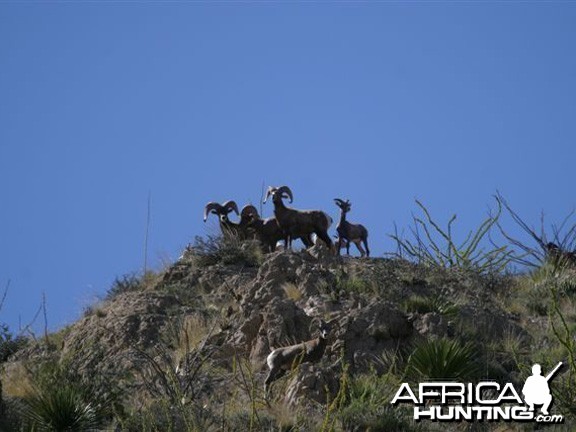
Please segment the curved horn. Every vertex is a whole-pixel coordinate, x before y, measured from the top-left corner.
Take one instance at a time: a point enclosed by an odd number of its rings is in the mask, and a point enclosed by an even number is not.
[[[239,212],[237,204],[232,200],[228,200],[230,201],[226,201],[223,205],[223,208],[226,213],[231,213],[229,212],[233,211],[237,214],[235,215],[239,215]]]
[[[334,200],[338,206],[341,206],[345,204],[345,200],[344,202],[343,200],[338,198],[334,198]]]
[[[321,327],[319,328],[326,327],[330,327],[330,323],[327,323],[322,317],[316,316],[314,317],[313,317],[310,323],[310,327],[317,327],[315,328]]]
[[[240,215],[241,219],[242,220],[250,218],[259,219],[260,217],[258,212],[255,206],[251,205],[247,205],[243,207]]]
[[[206,222],[209,213],[219,214],[223,209],[223,207],[218,203],[214,202],[210,202],[205,206],[204,213],[204,222]]]
[[[294,202],[293,201],[293,196],[292,192],[288,186],[282,186],[276,190],[283,195],[285,193],[290,200],[290,203]]]
[[[263,203],[264,204],[266,203],[268,199],[268,198],[278,189],[272,186],[269,186],[264,200]]]

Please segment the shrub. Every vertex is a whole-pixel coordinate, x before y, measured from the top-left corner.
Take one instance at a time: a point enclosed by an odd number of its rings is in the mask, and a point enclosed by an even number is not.
[[[226,265],[232,265],[237,264],[249,267],[258,267],[263,261],[263,255],[259,241],[249,240],[242,240],[238,237],[230,235],[224,236],[209,236],[205,238],[197,236],[191,249],[191,256],[194,263],[199,266],[204,267],[220,263]]]
[[[118,399],[118,389],[110,382],[103,382],[105,378],[94,376],[87,378],[82,378],[67,362],[57,363],[54,359],[38,364],[28,371],[28,375],[33,377],[21,399],[20,416],[22,420],[28,427],[23,430],[40,431],[62,431],[66,430],[83,431],[94,430],[101,427],[110,420],[114,410],[119,407],[116,403]]]
[[[64,431],[68,430],[81,431],[95,430],[104,424],[108,417],[105,407],[98,406],[85,399],[82,390],[67,383],[60,383],[49,388],[36,388],[23,402],[22,416],[29,425],[31,430],[48,431]]]
[[[383,432],[392,431],[413,431],[420,430],[408,416],[402,408],[390,406],[391,390],[396,387],[397,382],[390,383],[391,374],[378,375],[374,372],[359,376],[349,380],[347,387],[346,404],[340,409],[339,417],[344,431],[379,431]]]
[[[143,289],[143,283],[142,279],[132,272],[131,274],[124,275],[116,278],[112,284],[111,288],[106,292],[105,300],[110,300],[114,298],[123,293],[137,291]]]
[[[452,317],[456,316],[458,312],[458,308],[455,304],[439,295],[427,297],[419,296],[411,296],[404,302],[403,307],[407,313],[414,312],[424,314],[432,312],[447,316],[448,317]]]
[[[372,294],[378,294],[378,288],[374,282],[366,279],[356,274],[347,272],[340,270],[342,271],[337,272],[334,283],[334,291],[340,291],[343,293]]]
[[[23,336],[14,336],[10,331],[6,324],[0,324],[0,364],[6,361],[10,355],[14,354],[15,352],[24,347],[28,343],[28,339]]]
[[[180,404],[175,405],[170,400],[162,399],[156,399],[151,403],[141,408],[134,412],[129,413],[125,418],[119,419],[120,430],[128,432],[173,432],[188,431],[193,432],[197,431],[216,430],[215,426],[218,418],[209,410],[193,404],[184,405]]]
[[[408,360],[406,375],[415,380],[434,380],[447,379],[463,381],[473,380],[478,377],[480,370],[477,360],[478,356],[477,351],[473,345],[469,343],[461,344],[457,341],[444,339],[429,341],[425,341],[416,346]]]
[[[439,224],[433,220],[428,210],[420,201],[416,200],[417,205],[423,213],[423,217],[413,216],[413,225],[410,229],[411,237],[407,238],[401,236],[397,233],[390,235],[397,245],[396,257],[405,258],[430,267],[457,268],[478,271],[482,273],[501,273],[514,258],[514,253],[505,246],[498,247],[491,244],[488,249],[484,247],[492,229],[497,224],[502,208],[501,202],[497,199],[497,210],[495,215],[489,215],[475,230],[470,232],[464,240],[459,242],[453,237],[452,229],[457,215],[452,216],[444,230]]]

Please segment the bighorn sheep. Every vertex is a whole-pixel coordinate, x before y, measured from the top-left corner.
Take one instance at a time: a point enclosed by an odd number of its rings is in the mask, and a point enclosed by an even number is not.
[[[212,213],[218,216],[220,225],[223,235],[228,235],[237,236],[241,239],[245,239],[250,237],[248,230],[248,225],[254,214],[259,215],[255,207],[251,205],[245,205],[240,213],[239,213],[237,204],[231,200],[221,204],[214,202],[210,202],[205,206],[204,213],[204,222],[206,222],[208,215]],[[230,221],[228,215],[230,212],[234,212],[238,215],[240,215],[240,221],[237,223]]]
[[[346,220],[346,213],[350,211],[351,207],[351,204],[349,200],[344,201],[336,197],[334,200],[336,204],[340,209],[340,220],[337,226],[338,238],[336,245],[336,250],[338,255],[339,255],[344,241],[346,248],[346,253],[349,255],[350,242],[354,243],[363,258],[365,255],[370,256],[370,252],[367,241],[368,233],[367,229],[362,224],[352,224]],[[366,251],[362,248],[361,242],[365,245]]]
[[[258,240],[262,243],[264,252],[272,252],[276,250],[277,244],[280,241],[285,239],[285,235],[275,217],[265,219],[261,219],[257,213],[251,215],[252,219],[248,224],[248,228],[254,231]],[[300,238],[306,247],[310,247],[314,244],[310,236],[304,236]]]
[[[252,230],[255,234],[255,236],[261,243],[265,252],[273,252],[276,248],[277,243],[285,237],[283,232],[274,217],[265,219],[261,219],[257,213],[256,215],[252,215],[251,220],[248,224],[248,229]]]
[[[340,237],[337,235],[333,235],[334,241],[334,251],[341,250],[341,249],[349,247],[349,245],[350,241],[343,239],[342,238],[340,242]]]
[[[283,198],[289,198],[291,204],[293,200],[293,195],[291,191],[287,186],[275,187],[269,186],[264,202],[265,204],[271,195],[274,206],[274,213],[278,223],[284,234],[285,248],[290,249],[293,238],[308,238],[312,244],[310,236],[313,232],[330,247],[332,247],[332,242],[328,234],[328,229],[332,223],[332,218],[323,211],[315,210],[298,210],[284,206]],[[305,243],[306,247],[312,246]]]
[[[267,357],[266,361],[269,369],[269,372],[264,385],[266,396],[272,382],[281,377],[288,371],[300,364],[306,362],[316,362],[320,360],[324,354],[330,329],[330,325],[320,319],[319,324],[320,334],[314,339],[308,341],[293,345],[274,349]]]
[[[576,265],[576,251],[568,251],[559,246],[552,242],[550,242],[545,245],[546,254],[549,259],[556,265]]]

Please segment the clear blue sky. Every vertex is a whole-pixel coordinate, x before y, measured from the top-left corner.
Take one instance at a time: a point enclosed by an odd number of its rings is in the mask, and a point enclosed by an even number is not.
[[[419,197],[440,221],[457,212],[461,229],[471,229],[485,217],[492,195],[498,188],[524,218],[537,225],[541,209],[556,222],[575,207],[574,164],[576,153],[576,4],[569,2],[445,2],[315,3],[91,2],[0,2],[0,287],[12,280],[0,320],[15,328],[31,319],[45,291],[51,329],[71,322],[99,295],[103,295],[116,276],[142,269],[147,199],[151,192],[150,260],[157,269],[163,260],[174,260],[188,242],[217,224],[202,223],[202,208],[208,201],[234,199],[241,205],[259,200],[261,183],[291,186],[297,208],[321,208],[338,217],[333,197],[349,198],[354,204],[350,219],[367,225],[375,257],[394,248],[387,237],[394,225],[407,226]]]

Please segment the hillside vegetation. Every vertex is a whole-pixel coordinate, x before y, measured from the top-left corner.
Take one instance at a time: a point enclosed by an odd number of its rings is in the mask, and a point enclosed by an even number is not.
[[[571,260],[552,255],[524,274],[510,274],[495,260],[488,266],[414,259],[405,240],[403,257],[362,259],[336,256],[320,244],[302,252],[282,251],[264,254],[256,242],[217,237],[198,239],[177,262],[160,272],[119,278],[102,301],[91,306],[77,322],[55,333],[20,344],[2,359],[1,431],[72,430],[170,431],[352,431],[537,430],[534,426],[518,423],[415,423],[410,408],[389,405],[401,382],[416,383],[440,378],[471,382],[487,379],[513,383],[520,388],[536,362],[547,372],[562,360],[566,366],[551,386],[554,398],[553,411],[565,415],[565,422],[547,430],[576,430],[575,334],[576,326],[576,271]],[[270,396],[265,398],[266,356],[275,348],[309,340],[317,335],[316,317],[330,323],[331,331],[323,358],[317,363],[293,364],[290,372],[273,383]]]

